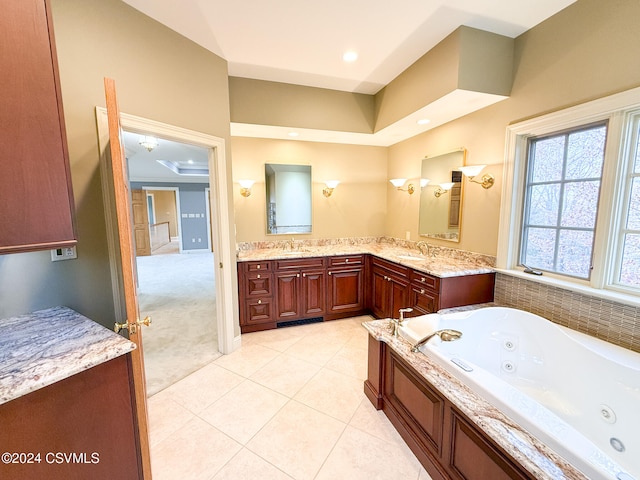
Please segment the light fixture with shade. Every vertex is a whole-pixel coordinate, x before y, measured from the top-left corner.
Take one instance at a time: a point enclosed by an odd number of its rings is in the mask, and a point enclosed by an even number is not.
[[[426,178],[421,178],[420,181],[420,187],[423,188],[430,182],[430,179]]]
[[[481,181],[473,180],[487,165],[474,165],[472,166],[463,166],[458,168],[469,180],[471,182],[480,184],[483,188],[488,189],[492,187],[495,182],[495,177],[491,174],[487,173],[482,176]]]
[[[332,195],[333,191],[337,186],[340,182],[336,180],[330,180],[325,182],[326,187],[322,190],[323,195],[328,198]]]
[[[251,188],[255,181],[251,180],[237,180],[241,187],[240,192],[240,193],[243,197],[247,197],[251,195]]]
[[[453,183],[455,182],[446,182],[448,183],[443,183],[439,184],[439,185],[434,192],[435,197],[439,198],[441,195],[445,194],[452,189],[455,184]]]
[[[405,183],[408,180],[405,178],[397,178],[395,179],[390,179],[390,183],[398,190],[401,191],[405,191],[409,193],[410,195],[414,193],[415,191],[415,187],[412,183],[408,184],[407,188],[405,189],[402,188]]]
[[[143,135],[145,136],[141,136],[138,143],[150,152],[159,145],[157,138],[147,135]]]

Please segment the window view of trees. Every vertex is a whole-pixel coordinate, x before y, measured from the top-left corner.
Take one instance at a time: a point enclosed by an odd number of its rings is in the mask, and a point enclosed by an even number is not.
[[[590,277],[595,228],[603,165],[607,127],[606,122],[544,137],[531,138],[529,142],[528,171],[526,185],[525,206],[520,259],[522,263],[530,267],[586,279]],[[638,235],[628,237],[629,252],[635,248],[636,258],[640,251],[640,214],[636,216]],[[640,183],[634,197],[640,207]],[[640,159],[637,163],[640,168]]]

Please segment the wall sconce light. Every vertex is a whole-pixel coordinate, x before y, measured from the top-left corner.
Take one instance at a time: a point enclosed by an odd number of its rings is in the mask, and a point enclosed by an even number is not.
[[[397,178],[395,179],[391,179],[390,181],[397,190],[401,191],[405,191],[409,193],[410,195],[414,193],[415,191],[415,187],[412,183],[408,184],[407,188],[403,189],[402,187],[408,179],[404,178]]]
[[[144,135],[146,136],[141,136],[139,140],[139,144],[145,148],[150,152],[159,145],[158,141],[155,137]]]
[[[454,184],[453,182],[449,182],[447,183],[442,183],[435,189],[434,193],[435,197],[439,198],[441,195],[445,194],[453,188]]]
[[[474,180],[474,177],[478,175],[482,169],[486,168],[486,165],[475,165],[473,166],[465,166],[457,168],[469,179],[470,183],[471,182],[480,184],[483,188],[488,189],[492,187],[495,182],[495,177],[491,174],[487,173],[482,176],[481,181]]]
[[[328,198],[332,195],[333,191],[337,186],[340,182],[336,180],[325,181],[326,186],[322,191],[323,195]]]
[[[423,188],[430,182],[430,179],[426,178],[421,178],[420,181],[420,187]]]
[[[243,197],[247,197],[251,195],[251,188],[255,181],[251,180],[237,180],[241,187],[240,192],[240,193]]]

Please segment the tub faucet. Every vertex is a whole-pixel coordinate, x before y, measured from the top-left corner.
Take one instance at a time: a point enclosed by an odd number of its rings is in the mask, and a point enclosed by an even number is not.
[[[400,318],[396,319],[390,318],[390,326],[392,330],[392,335],[397,338],[399,327],[403,325],[404,320],[404,314],[412,312],[414,310],[411,308],[400,308],[399,311],[399,317]]]
[[[439,336],[442,341],[453,341],[458,339],[462,336],[462,332],[456,330],[448,329],[442,329],[434,332],[428,335],[415,344],[410,350],[415,353],[432,338],[435,336]]]

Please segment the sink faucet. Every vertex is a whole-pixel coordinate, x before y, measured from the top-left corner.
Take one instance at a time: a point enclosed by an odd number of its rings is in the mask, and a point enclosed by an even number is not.
[[[289,240],[284,241],[283,248],[285,250],[294,250],[295,244],[295,238],[293,237]]]
[[[429,256],[429,245],[424,241],[419,241],[416,245],[416,246],[422,255]]]
[[[404,314],[412,312],[414,310],[411,308],[402,308],[400,309],[399,310],[399,318],[397,319],[393,319],[393,317],[390,321],[390,326],[392,330],[392,335],[397,338],[399,327],[403,325],[404,319]]]
[[[412,352],[419,352],[419,349],[424,345],[432,338],[438,335],[442,341],[453,341],[458,339],[462,336],[462,332],[456,330],[448,329],[442,329],[434,332],[428,335],[415,344],[411,349]]]

